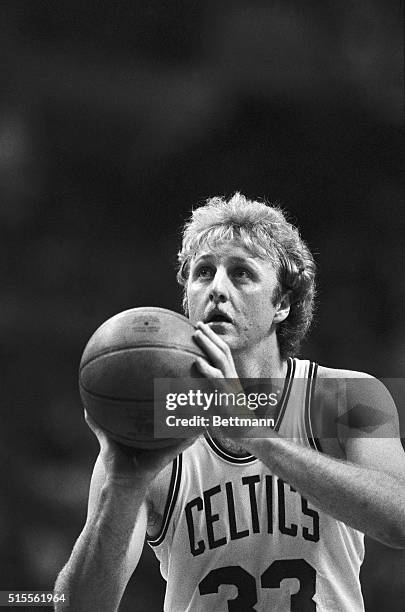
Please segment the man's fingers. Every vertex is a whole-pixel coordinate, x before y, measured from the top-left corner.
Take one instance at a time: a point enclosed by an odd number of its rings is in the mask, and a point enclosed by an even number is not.
[[[200,373],[204,375],[205,377],[210,378],[219,378],[223,377],[222,373],[219,369],[215,368],[207,363],[204,359],[197,358],[195,362],[195,364]]]
[[[222,349],[206,334],[201,330],[198,329],[194,334],[194,338],[197,343],[206,353],[212,363],[216,366],[222,369],[226,364],[226,356]]]
[[[84,413],[85,421],[94,434],[98,436],[98,434],[101,430],[99,425],[95,422],[85,408]]]
[[[107,435],[103,429],[99,426],[89,414],[86,409],[84,412],[85,420],[90,429],[96,437],[99,443],[101,449],[106,448],[109,442]],[[110,440],[110,444],[115,443],[114,441]]]
[[[227,343],[206,324],[200,321],[196,325],[197,329],[201,331],[208,336],[217,347],[226,354],[230,353],[229,352],[229,347]]]

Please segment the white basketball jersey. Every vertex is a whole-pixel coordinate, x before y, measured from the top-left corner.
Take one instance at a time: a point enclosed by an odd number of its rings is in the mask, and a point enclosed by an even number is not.
[[[148,540],[160,562],[161,572],[167,583],[164,611],[169,612],[313,612],[363,612],[364,608],[359,580],[359,572],[364,553],[362,534],[316,508],[253,456],[239,457],[224,448],[207,435],[199,439],[173,462],[172,478],[161,531],[157,537]],[[275,428],[280,434],[308,447],[318,446],[311,436],[311,400],[316,374],[316,364],[290,358],[278,417]]]

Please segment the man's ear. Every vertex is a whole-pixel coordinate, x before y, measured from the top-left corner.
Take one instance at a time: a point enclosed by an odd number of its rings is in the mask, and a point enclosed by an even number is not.
[[[291,302],[291,292],[287,291],[282,297],[280,301],[276,306],[276,309],[274,317],[273,322],[280,323],[285,320],[288,316],[290,312]]]
[[[187,316],[189,315],[188,298],[186,288],[184,291],[183,297],[183,301],[182,303],[184,315]]]

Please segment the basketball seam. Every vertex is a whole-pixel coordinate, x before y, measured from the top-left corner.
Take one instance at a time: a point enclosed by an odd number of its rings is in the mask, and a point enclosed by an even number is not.
[[[172,344],[168,347],[166,343],[144,344],[140,344],[134,347],[126,347],[119,349],[108,349],[94,357],[91,358],[83,363],[80,364],[79,370],[80,372],[86,366],[94,361],[107,355],[118,354],[127,351],[135,351],[139,349],[146,348],[152,349],[157,348],[169,351],[173,349],[181,349],[185,353],[197,356],[198,357],[204,357],[200,352],[190,350],[183,345],[177,344]]]
[[[130,437],[123,435],[125,434],[117,433],[108,428],[104,425],[102,425],[95,419],[93,415],[92,414],[92,419],[95,421],[97,425],[103,429],[106,433],[111,435],[113,438],[121,438],[121,440],[124,440],[130,442],[135,442],[133,441],[142,442],[146,442],[149,440],[135,440]],[[157,440],[164,442],[170,440],[172,440],[172,438],[160,438]],[[126,442],[121,442],[124,443]]]
[[[97,399],[103,399],[110,400],[116,402],[133,402],[154,403],[154,399],[147,398],[143,399],[132,397],[134,398],[125,398],[112,396],[94,392],[85,387],[83,383],[80,381],[79,385],[81,389],[91,396]]]

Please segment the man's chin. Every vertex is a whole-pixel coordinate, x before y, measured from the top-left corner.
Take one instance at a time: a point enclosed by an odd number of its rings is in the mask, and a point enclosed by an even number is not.
[[[239,336],[235,332],[234,330],[230,329],[225,329],[224,327],[218,328],[212,327],[213,331],[227,343],[231,350],[235,350],[241,348],[241,344]]]
[[[225,335],[234,333],[234,327],[232,323],[224,321],[213,321],[208,323],[208,325],[213,331],[219,335]]]

